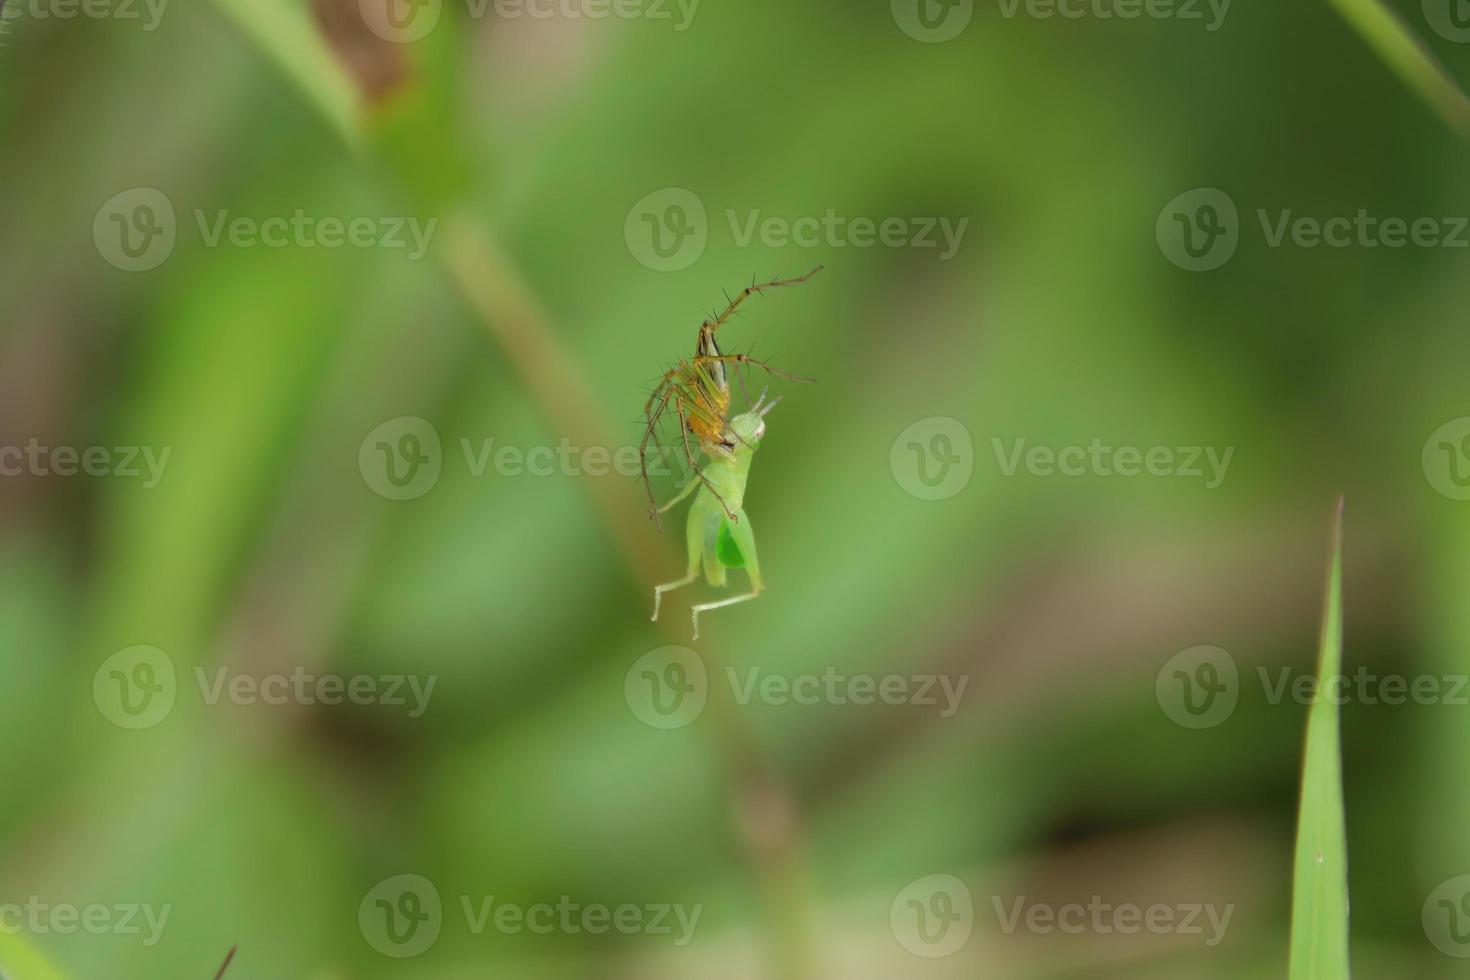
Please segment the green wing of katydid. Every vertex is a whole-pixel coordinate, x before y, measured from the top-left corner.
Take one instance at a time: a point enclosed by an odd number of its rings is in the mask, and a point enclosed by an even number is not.
[[[1309,709],[1294,871],[1289,980],[1345,980],[1349,977],[1347,864],[1339,728],[1339,708],[1332,698],[1318,697]],[[1342,674],[1341,552],[1342,503],[1339,499],[1334,523],[1318,665],[1318,690],[1325,690],[1328,679]]]
[[[716,557],[721,564],[730,567],[738,568],[745,566],[745,558],[733,536],[728,521],[722,520],[716,543]]]

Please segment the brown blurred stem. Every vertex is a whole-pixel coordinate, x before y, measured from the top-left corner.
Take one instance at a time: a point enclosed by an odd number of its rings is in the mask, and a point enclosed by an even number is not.
[[[221,980],[234,958],[236,954],[238,946],[232,947],[224,961],[215,975],[214,980]],[[3,0],[0,0],[0,5],[3,5]]]

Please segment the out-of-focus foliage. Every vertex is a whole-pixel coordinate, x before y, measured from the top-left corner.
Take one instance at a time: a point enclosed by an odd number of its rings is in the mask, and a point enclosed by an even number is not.
[[[444,0],[440,26],[416,44],[392,45],[361,29],[355,2],[169,3],[158,20],[45,16],[49,0],[9,0],[0,63],[0,446],[169,447],[163,479],[6,474],[0,493],[0,904],[169,908],[159,941],[119,931],[20,930],[67,978],[208,977],[237,942],[230,978],[739,977],[1279,978],[1287,971],[1294,828],[1306,705],[1269,696],[1280,672],[1312,673],[1329,501],[1347,496],[1344,670],[1413,677],[1466,673],[1469,510],[1425,477],[1425,441],[1467,405],[1464,249],[1271,244],[1279,217],[1453,218],[1470,214],[1464,147],[1327,4],[1235,4],[1216,30],[1179,18],[1036,17],[1006,2],[977,3],[968,29],[938,45],[905,34],[887,3],[703,0],[691,19],[518,17]],[[669,597],[667,623],[648,623],[652,584],[682,571],[682,525],[654,534],[631,477],[475,471],[484,449],[558,447],[572,418],[593,418],[616,450],[637,444],[644,394],[726,290],[821,263],[820,278],[752,307],[727,338],[819,383],[782,389],[746,497],[770,591],[703,623],[712,702],[691,726],[659,731],[629,709],[624,679],[640,656],[684,638],[688,594]],[[1420,919],[1428,896],[1466,867],[1465,706],[1350,702],[1341,708],[1354,961],[1362,976],[1457,976]],[[256,220],[295,215],[438,220],[432,250],[209,245],[218,215]],[[694,939],[471,928],[486,898],[502,902],[700,906]],[[967,677],[960,707],[727,702],[749,674]],[[232,675],[433,676],[429,706],[207,703],[197,680]],[[1028,447],[1234,447],[1224,479],[1007,471],[1018,439]],[[1004,928],[1016,900],[1057,908],[1099,897],[1113,904],[1234,907],[1224,936]],[[1201,186],[1223,189],[1238,208],[1239,249],[1214,271],[1185,272],[1161,251],[1155,227],[1170,200]],[[958,250],[742,240],[751,218],[967,221]],[[158,268],[128,274],[100,254],[93,226],[109,200],[136,187],[162,192],[177,212],[177,245]],[[1239,664],[1239,705],[1213,728],[1182,728],[1159,703],[1159,673],[1177,652],[1220,646]],[[158,725],[129,731],[106,717],[93,688],[110,656],[141,645],[163,651],[177,672],[177,705]],[[358,920],[380,883],[404,873],[432,880],[444,905],[438,942],[410,960],[381,955]],[[442,440],[442,472],[430,493],[398,502],[373,491],[358,454],[380,423],[424,418]],[[624,237],[635,204],[671,186],[696,194],[708,213],[708,247],[687,269],[652,270]],[[974,934],[952,956],[914,956],[890,917],[908,886],[936,873],[959,877],[974,899]],[[955,418],[973,440],[973,476],[955,497],[924,501],[895,469],[895,444],[912,424]],[[495,243],[483,282],[444,252],[468,226]],[[1453,77],[1470,78],[1470,51],[1401,9]],[[28,980],[27,963],[0,933],[0,967]]]

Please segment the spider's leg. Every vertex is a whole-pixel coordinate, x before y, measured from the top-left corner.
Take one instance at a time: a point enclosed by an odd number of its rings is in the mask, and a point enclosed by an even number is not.
[[[729,507],[718,490],[698,466],[689,442],[687,425],[684,414],[684,406],[682,402],[677,402],[676,407],[679,413],[681,421],[681,429],[686,457],[690,466],[694,471],[698,478],[711,493],[724,511],[727,517],[733,521],[737,521],[738,517]]]
[[[723,354],[716,357],[705,358],[697,357],[692,360],[697,364],[709,361],[733,362],[743,365],[753,365],[761,368],[768,373],[777,378],[788,381],[806,383],[816,383],[814,378],[790,374],[773,367],[766,361],[754,358],[746,354],[734,353],[736,354]]]
[[[753,283],[740,292],[729,304],[725,311],[708,324],[711,335],[727,322],[740,306],[749,296],[772,289],[804,283],[821,270],[823,266],[818,266],[801,277],[783,280],[778,278],[762,284]]]
[[[654,399],[650,399],[647,424],[639,448],[640,474],[650,505],[650,515],[661,532],[661,524],[657,505],[648,471],[647,445],[651,439],[657,444],[656,428],[659,420],[675,390],[672,385],[662,382],[656,391],[657,405],[654,405]]]

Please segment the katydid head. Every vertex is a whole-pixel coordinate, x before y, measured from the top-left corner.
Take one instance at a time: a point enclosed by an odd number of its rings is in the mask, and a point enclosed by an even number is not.
[[[730,422],[730,440],[734,443],[730,447],[736,454],[754,452],[765,435],[765,422],[762,416],[752,411],[732,418]]]
[[[761,396],[748,412],[734,417],[729,424],[733,451],[737,454],[741,452],[753,453],[765,435],[765,416],[780,402],[780,397],[766,403],[764,391]]]

